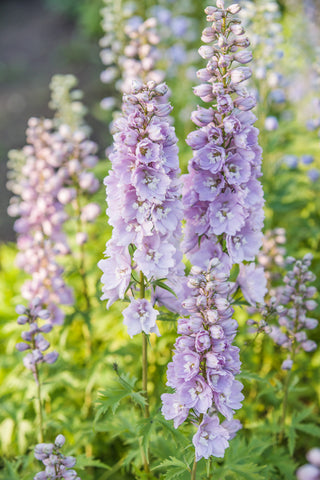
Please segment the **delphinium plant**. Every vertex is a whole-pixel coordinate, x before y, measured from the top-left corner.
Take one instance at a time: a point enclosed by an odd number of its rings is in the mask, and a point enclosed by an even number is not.
[[[159,103],[158,99],[167,93],[167,86],[150,81],[146,85],[135,81],[131,93],[123,97],[123,113],[114,123],[114,150],[110,157],[112,168],[105,180],[107,195],[109,223],[113,226],[112,238],[107,242],[105,254],[107,258],[100,261],[98,265],[102,272],[103,294],[101,298],[108,300],[107,308],[118,299],[130,298],[130,304],[123,312],[124,323],[130,336],[142,333],[142,384],[146,401],[144,413],[145,417],[149,417],[149,402],[147,390],[147,357],[148,335],[152,333],[160,334],[156,321],[159,311],[155,308],[155,304],[176,305],[175,298],[171,291],[179,292],[184,270],[179,245],[181,230],[182,206],[180,198],[180,190],[177,140],[173,128],[168,121],[168,115],[172,109],[169,103]],[[145,470],[149,469],[146,457]],[[171,283],[164,283],[168,277]],[[162,289],[169,297],[162,294]]]
[[[30,326],[28,331],[22,333],[23,342],[19,342],[16,347],[20,352],[26,352],[23,365],[32,371],[36,385],[36,392],[39,439],[42,443],[48,426],[44,420],[44,407],[42,395],[43,378],[39,367],[41,363],[53,364],[57,359],[59,354],[55,351],[44,354],[51,345],[42,335],[50,332],[54,325],[63,325],[65,313],[61,305],[72,305],[74,301],[71,288],[66,285],[63,275],[64,269],[58,262],[62,255],[69,256],[70,250],[65,230],[66,223],[74,214],[77,218],[76,241],[80,246],[80,266],[79,270],[83,289],[82,294],[86,302],[86,308],[90,309],[90,298],[86,281],[83,246],[88,239],[84,230],[86,223],[95,220],[100,211],[99,205],[92,202],[88,204],[88,197],[98,189],[99,183],[94,174],[88,170],[96,164],[96,144],[88,139],[88,129],[84,122],[85,109],[80,101],[81,93],[72,91],[77,82],[73,76],[57,76],[53,78],[51,107],[55,109],[56,115],[54,119],[30,119],[27,134],[27,145],[19,152],[13,153],[15,171],[10,176],[9,185],[15,193],[9,207],[9,214],[20,217],[15,223],[15,229],[18,234],[18,248],[17,265],[32,276],[22,286],[22,296],[28,301],[27,306],[17,305],[18,324]],[[74,478],[71,472],[60,478]],[[65,212],[66,204],[71,205],[71,211]],[[42,474],[36,478],[51,478],[48,472],[46,477]]]
[[[194,93],[204,101],[211,104],[210,108],[198,107],[191,117],[199,129],[189,134],[186,142],[193,148],[193,157],[189,164],[189,172],[184,178],[183,202],[186,221],[184,243],[184,252],[193,265],[188,284],[193,290],[184,303],[190,317],[178,319],[178,333],[173,360],[168,367],[168,384],[176,392],[162,395],[165,419],[174,419],[175,428],[188,418],[198,429],[192,440],[195,447],[195,458],[191,478],[196,478],[196,462],[203,458],[222,457],[229,441],[240,427],[239,421],[233,420],[234,410],[240,408],[243,397],[241,393],[242,385],[234,376],[240,371],[239,349],[232,344],[237,330],[237,322],[232,319],[233,312],[232,303],[233,283],[228,282],[233,264],[253,261],[258,252],[262,240],[263,204],[263,192],[258,178],[261,174],[261,149],[257,142],[258,130],[252,126],[256,118],[250,111],[255,105],[255,99],[248,95],[246,88],[239,84],[251,76],[251,70],[241,65],[251,62],[252,54],[244,49],[250,44],[236,15],[240,10],[240,5],[233,4],[226,8],[223,1],[217,0],[217,7],[207,7],[205,11],[210,25],[203,31],[201,39],[207,44],[199,48],[200,55],[209,62],[206,67],[198,71],[198,76],[203,83],[194,88]],[[254,267],[254,263],[246,263],[242,268],[242,277],[249,280],[252,275],[258,277],[260,284],[259,289],[251,289],[255,302],[262,302],[265,291],[264,273]],[[219,414],[225,417],[226,421],[220,425]]]

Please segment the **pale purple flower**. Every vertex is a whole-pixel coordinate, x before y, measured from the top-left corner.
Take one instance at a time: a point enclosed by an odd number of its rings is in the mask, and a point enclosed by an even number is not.
[[[242,293],[245,298],[251,305],[255,305],[257,303],[264,304],[264,298],[267,292],[266,286],[267,282],[264,271],[263,267],[258,267],[253,263],[251,263],[246,265],[242,264],[240,266],[240,270],[239,274],[237,278],[237,282],[241,289]]]
[[[155,310],[147,299],[138,299],[136,300],[131,300],[130,306],[123,310],[124,323],[127,327],[128,333],[131,337],[143,331],[147,334],[152,333],[160,334],[156,323],[156,319],[159,312]]]
[[[196,461],[198,461],[202,458],[208,459],[210,456],[223,457],[226,449],[229,445],[228,441],[230,437],[228,430],[219,424],[219,418],[215,415],[211,417],[207,415],[205,415],[201,423],[197,432],[193,438],[193,442],[196,454]]]

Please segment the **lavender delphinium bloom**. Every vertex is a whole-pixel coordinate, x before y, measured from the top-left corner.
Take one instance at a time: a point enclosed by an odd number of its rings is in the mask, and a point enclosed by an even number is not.
[[[19,152],[14,151],[10,156],[19,159],[12,166],[20,171],[11,173],[8,185],[15,195],[11,200],[8,212],[11,216],[21,217],[14,223],[14,228],[18,235],[17,242],[19,252],[17,256],[17,265],[32,277],[22,286],[22,296],[30,302],[36,297],[41,299],[43,308],[50,309],[50,321],[54,324],[63,324],[64,314],[59,305],[70,305],[74,302],[72,292],[63,279],[64,268],[58,263],[59,256],[70,253],[69,247],[64,230],[64,224],[71,217],[77,217],[77,228],[76,241],[82,245],[86,242],[85,223],[94,221],[100,211],[100,207],[92,202],[84,204],[84,197],[89,196],[99,188],[99,181],[89,169],[97,163],[96,144],[88,139],[88,129],[83,120],[85,109],[80,101],[81,95],[80,90],[70,90],[78,83],[72,75],[59,75],[53,77],[51,85],[52,95],[50,106],[56,110],[54,120],[31,118],[28,123],[27,136],[27,145]],[[68,204],[73,210],[71,215],[64,210]]]
[[[46,354],[43,353],[50,347],[50,343],[44,338],[43,333],[49,333],[52,329],[52,325],[50,322],[50,314],[49,310],[43,309],[41,299],[37,298],[30,303],[28,309],[22,305],[18,305],[15,311],[19,314],[18,321],[19,325],[29,325],[29,330],[22,333],[23,342],[19,342],[15,347],[21,352],[27,352],[27,353],[23,360],[25,367],[31,370],[34,376],[36,383],[39,384],[37,365],[44,362],[50,364],[54,363],[58,359],[58,354],[55,350]],[[46,320],[49,322],[38,326],[39,319]]]
[[[75,457],[62,455],[61,450],[65,442],[65,437],[60,433],[56,438],[54,443],[41,443],[35,446],[34,454],[35,458],[41,461],[44,465],[45,469],[34,476],[34,480],[81,480],[76,471],[72,468],[76,463]]]
[[[28,123],[27,138],[28,145],[21,149],[25,160],[19,176],[19,184],[12,185],[15,196],[11,199],[8,213],[12,216],[19,216],[14,225],[14,229],[17,233],[17,244],[19,251],[17,258],[17,265],[32,277],[22,285],[22,296],[30,302],[35,298],[40,298],[43,306],[51,312],[50,321],[54,324],[63,324],[64,315],[59,305],[68,305],[73,303],[72,291],[66,285],[62,278],[63,268],[57,263],[57,256],[69,254],[69,249],[63,229],[63,225],[67,217],[63,206],[58,199],[59,192],[63,187],[63,177],[57,172],[62,160],[60,151],[55,151],[53,146],[55,142],[52,132],[53,124],[51,120],[40,120],[32,117]]]
[[[197,461],[203,457],[207,458],[212,455],[223,458],[225,450],[228,446],[228,441],[241,426],[239,421],[233,420],[234,410],[241,408],[241,402],[244,398],[241,392],[243,385],[235,379],[235,375],[240,372],[239,349],[232,344],[237,332],[237,323],[232,317],[234,311],[231,305],[230,296],[234,285],[228,281],[229,276],[224,271],[224,265],[217,259],[212,259],[206,272],[197,267],[192,267],[188,283],[192,293],[183,303],[190,316],[178,319],[178,337],[175,344],[173,360],[168,366],[167,385],[175,389],[175,393],[166,393],[162,395],[162,413],[167,420],[173,419],[176,428],[188,418],[197,426],[198,430],[193,439]],[[218,413],[227,418],[225,423],[220,424]]]
[[[207,243],[217,246],[215,255],[223,262],[228,270],[235,263],[254,260],[262,242],[263,206],[264,202],[262,188],[258,178],[261,174],[261,156],[262,150],[257,141],[258,130],[252,126],[257,118],[249,111],[255,106],[255,99],[248,95],[246,88],[240,84],[252,75],[250,69],[242,64],[250,62],[252,55],[244,50],[249,45],[249,41],[234,14],[240,10],[240,6],[235,4],[225,9],[223,2],[217,1],[217,7],[206,7],[207,18],[212,24],[203,31],[202,39],[206,44],[199,49],[200,55],[208,61],[206,68],[198,70],[198,76],[204,83],[194,88],[194,93],[204,101],[212,105],[208,108],[199,107],[192,115],[192,119],[199,129],[189,134],[186,142],[193,148],[193,157],[189,164],[189,172],[184,178],[183,200],[185,209],[186,225],[184,247],[187,256],[192,263],[205,267],[213,254],[207,247]],[[223,254],[222,242],[227,246]]]
[[[277,321],[278,325],[270,325],[271,329],[269,335],[276,343],[288,351],[288,358],[283,362],[282,369],[289,370],[292,368],[296,354],[302,350],[309,352],[315,350],[318,345],[313,341],[308,339],[306,331],[311,330],[317,327],[318,323],[316,319],[308,317],[309,313],[317,307],[317,303],[313,298],[317,292],[316,288],[308,284],[315,280],[315,276],[309,269],[312,258],[312,254],[306,254],[302,260],[297,260],[292,257],[287,257],[287,265],[292,265],[292,269],[288,270],[283,280],[285,285],[276,288],[274,294],[268,303],[266,314],[272,317],[277,317]]]
[[[309,463],[302,466],[296,471],[296,476],[298,480],[320,480],[320,448],[312,448],[307,454],[306,456]]]
[[[159,103],[158,99],[167,93],[167,87],[163,84],[157,85],[153,82],[149,82],[145,85],[136,81],[130,95],[124,95],[123,115],[114,122],[114,150],[110,157],[112,169],[105,179],[107,195],[109,222],[113,227],[112,239],[107,242],[105,255],[109,258],[101,260],[98,264],[102,271],[103,294],[102,299],[108,299],[107,308],[116,300],[124,297],[129,287],[134,295],[138,282],[141,294],[145,291],[141,283],[141,275],[144,283],[152,284],[152,301],[171,306],[176,303],[173,295],[163,298],[157,280],[167,278],[171,279],[167,283],[175,290],[179,290],[184,270],[179,249],[179,243],[181,232],[182,205],[180,199],[179,169],[177,140],[173,129],[168,122],[168,115],[172,107],[168,104]],[[134,335],[142,331],[146,333],[157,332],[155,320],[157,312],[146,309],[145,298],[131,299],[131,305],[124,311],[125,321],[130,335]],[[140,280],[134,275],[140,275]]]

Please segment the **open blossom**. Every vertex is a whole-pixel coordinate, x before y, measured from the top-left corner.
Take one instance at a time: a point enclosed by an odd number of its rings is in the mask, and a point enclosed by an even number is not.
[[[22,333],[23,342],[16,343],[16,348],[21,352],[27,352],[23,360],[25,367],[31,370],[37,383],[39,380],[38,378],[37,365],[44,362],[50,364],[54,363],[58,359],[58,354],[55,350],[45,354],[44,352],[48,350],[51,344],[44,338],[43,334],[52,331],[52,325],[49,320],[51,315],[50,311],[42,308],[42,303],[40,298],[35,298],[30,304],[28,308],[26,308],[22,305],[17,306],[16,310],[19,315],[17,324],[29,326],[29,330]],[[40,327],[38,323],[39,319],[48,320],[48,323],[44,323]]]
[[[162,413],[167,420],[173,419],[175,429],[189,417],[195,425],[200,418],[197,432],[193,438],[197,460],[211,456],[223,457],[225,449],[229,446],[228,441],[241,426],[239,421],[233,420],[234,411],[241,408],[241,402],[244,398],[241,392],[243,385],[234,377],[240,370],[239,349],[232,344],[237,331],[237,322],[232,319],[233,311],[229,297],[232,291],[233,285],[228,280],[229,275],[225,273],[223,264],[217,259],[213,259],[205,272],[198,267],[192,268],[188,284],[191,290],[191,294],[183,303],[190,316],[178,319],[178,337],[175,344],[173,360],[168,366],[167,377],[167,385],[175,389],[174,393],[166,393],[162,395]],[[227,421],[220,424],[218,414],[224,416]]]
[[[74,467],[76,463],[76,458],[71,456],[66,456],[61,453],[61,449],[65,443],[65,439],[63,435],[59,434],[53,443],[40,443],[35,446],[34,454],[35,458],[41,461],[44,465],[45,469],[34,476],[34,480],[81,480],[76,471],[71,467]]]
[[[306,456],[309,463],[299,467],[296,473],[297,480],[320,480],[320,448],[315,447],[308,451]]]
[[[230,265],[244,261],[253,261],[261,245],[262,237],[261,230],[264,216],[262,208],[264,203],[262,188],[258,179],[261,174],[261,149],[257,141],[258,130],[253,125],[256,118],[250,111],[255,105],[255,99],[249,95],[242,82],[251,76],[251,69],[240,65],[251,62],[252,55],[243,50],[250,44],[240,24],[235,22],[233,14],[240,9],[239,5],[225,9],[222,2],[218,2],[216,7],[206,7],[207,20],[214,23],[204,30],[202,38],[206,45],[199,48],[199,54],[208,61],[206,68],[198,70],[198,76],[202,83],[193,90],[203,101],[211,104],[209,108],[199,107],[192,115],[192,119],[199,128],[188,135],[187,142],[193,150],[193,157],[188,166],[189,173],[184,177],[183,201],[185,210],[186,222],[184,249],[186,254],[192,263],[205,267],[212,255],[205,246],[207,238],[212,244],[226,243],[227,256],[220,253],[219,258]]]
[[[105,254],[108,258],[101,260],[98,264],[102,271],[103,294],[102,299],[108,299],[107,308],[116,300],[124,297],[128,288],[135,289],[134,275],[141,274],[149,282],[154,282],[158,279],[169,278],[167,284],[174,290],[181,289],[181,280],[184,270],[179,245],[181,230],[182,207],[180,196],[179,170],[177,141],[173,127],[169,125],[167,114],[171,109],[170,104],[159,104],[158,99],[167,93],[167,87],[163,84],[157,85],[153,82],[149,82],[145,85],[136,81],[132,88],[132,94],[124,96],[123,115],[114,122],[114,150],[110,157],[112,169],[105,180],[107,195],[109,222],[113,227],[112,239],[107,242]],[[140,300],[132,300],[131,306],[124,312],[126,325],[131,336],[142,331],[146,333],[157,332],[155,322],[156,314],[149,309],[147,314],[145,303]],[[175,303],[173,294],[163,298],[159,292],[160,288],[155,282],[151,300],[167,306]]]

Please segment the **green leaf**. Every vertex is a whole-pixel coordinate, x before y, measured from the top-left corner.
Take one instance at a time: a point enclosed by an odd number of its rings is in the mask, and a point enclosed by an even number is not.
[[[176,322],[180,315],[172,312],[167,312],[165,313],[160,313],[157,317],[157,321],[169,321]]]
[[[246,370],[242,370],[237,376],[238,379],[241,379],[255,381],[266,384],[270,384],[269,383],[267,379],[263,378],[257,374]]]
[[[239,465],[234,465],[228,466],[228,469],[226,470],[226,474],[231,474],[229,473],[235,472],[238,476],[233,478],[238,480],[239,477],[248,480],[265,480],[266,478],[263,472],[264,469],[265,471],[265,466],[260,466],[253,463],[247,463],[245,464]]]
[[[158,286],[163,289],[166,290],[172,294],[177,298],[177,296],[176,294],[170,287],[160,280],[155,280],[157,281],[152,282],[152,284]]]
[[[310,435],[315,436],[320,438],[320,427],[314,424],[310,423],[297,423],[299,424],[295,424],[295,428]]]
[[[111,385],[109,389],[98,393],[99,397],[98,405],[100,405],[95,418],[96,422],[100,416],[103,415],[111,408],[114,415],[119,406],[120,402],[126,398],[130,398],[134,403],[139,405],[143,408],[145,405],[146,401],[145,397],[141,391],[137,391],[133,388],[136,382],[136,378],[130,378],[129,376],[123,377],[119,376],[117,379],[117,383]]]
[[[105,464],[99,460],[93,458],[89,458],[84,455],[78,455],[76,464],[75,468],[78,469],[83,470],[87,467],[94,467],[103,468],[111,471],[111,467]]]
[[[191,470],[188,464],[182,461],[175,457],[170,456],[169,459],[164,460],[162,463],[151,469],[153,470],[160,469],[165,469],[165,474],[164,478],[167,480],[171,480],[179,478],[187,472],[191,472]]]
[[[165,279],[158,279],[160,280],[156,280],[153,282],[152,283],[153,287],[155,285],[166,290],[171,293],[177,298],[178,298],[174,291],[173,292],[172,288],[168,287],[162,280],[167,280]]]
[[[286,434],[288,438],[288,442],[289,452],[291,456],[293,455],[295,447],[296,433],[293,425],[292,423],[288,429],[287,428]]]

